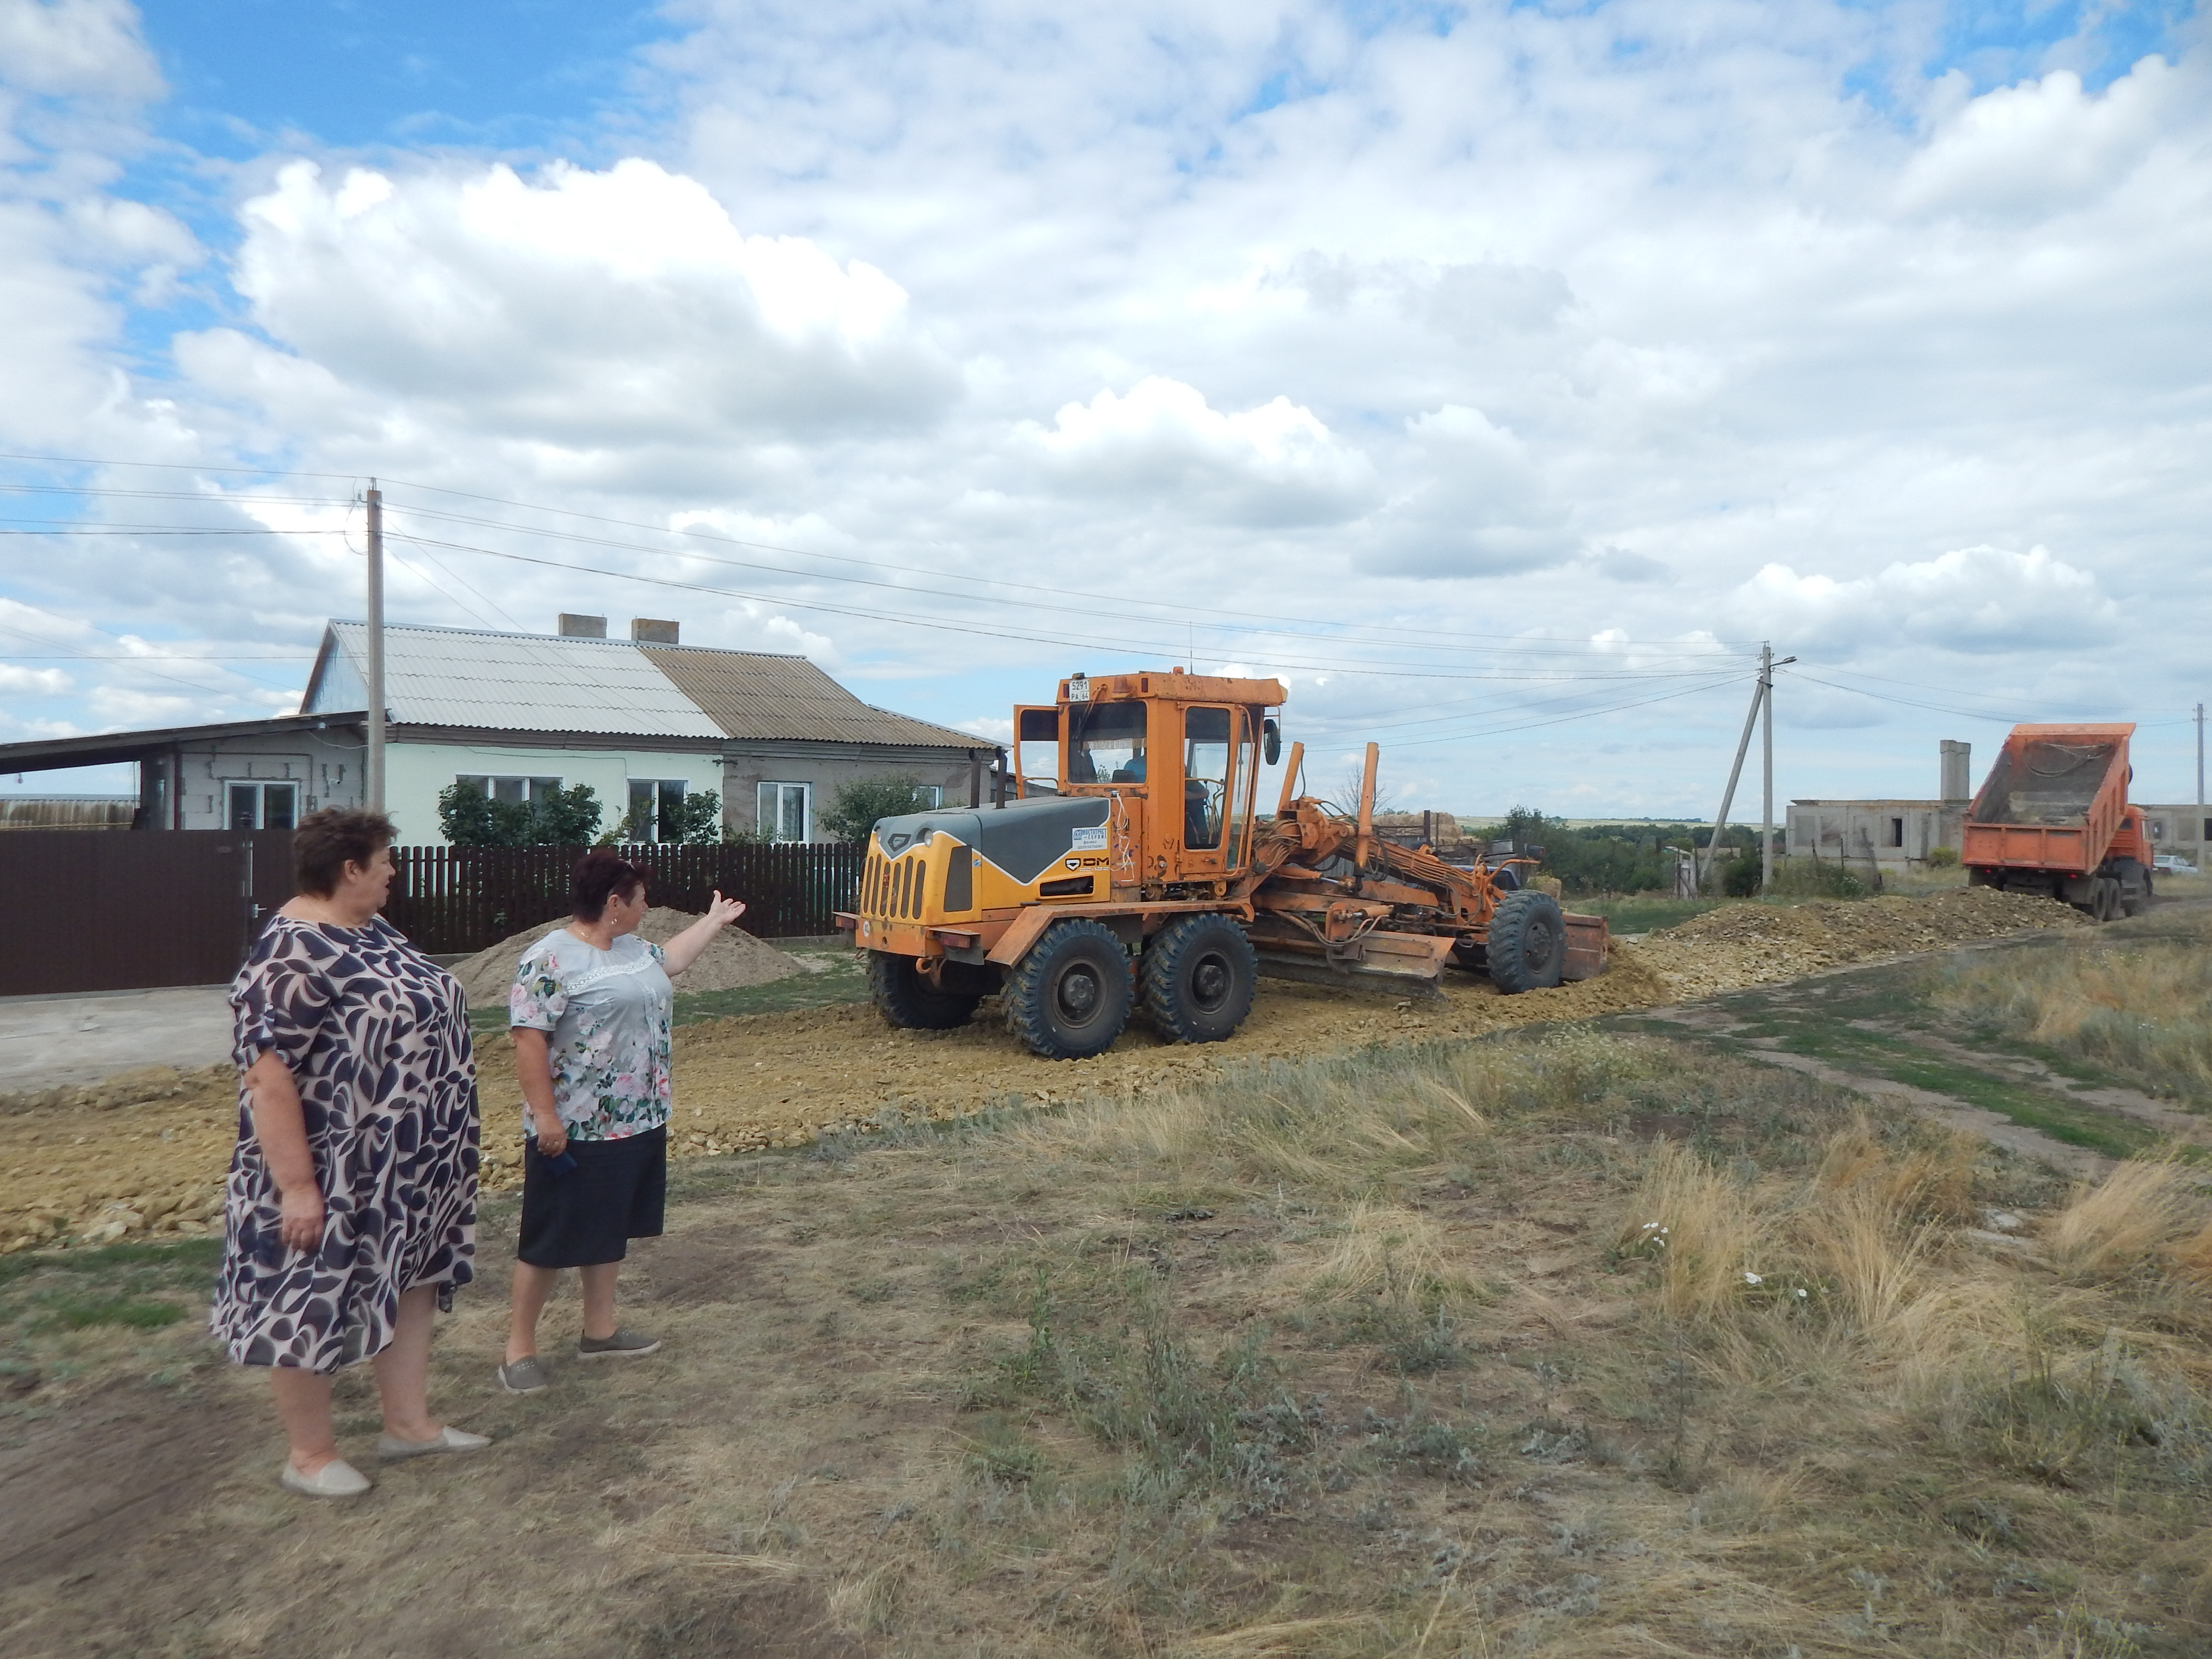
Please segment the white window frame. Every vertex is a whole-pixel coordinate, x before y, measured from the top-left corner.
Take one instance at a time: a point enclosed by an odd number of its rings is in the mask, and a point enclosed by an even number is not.
[[[301,815],[301,785],[297,781],[270,781],[232,778],[222,780],[222,827],[227,830],[238,830],[231,811],[233,792],[246,788],[253,791],[252,823],[245,828],[258,830],[267,827],[268,792],[272,789],[289,790],[292,798],[291,828],[297,828]]]
[[[771,840],[780,843],[811,842],[814,826],[811,783],[789,781],[759,780],[756,787],[756,830],[766,830]],[[785,835],[785,811],[788,805],[787,791],[800,791],[800,833],[796,838]],[[777,791],[771,806],[769,791]]]
[[[943,787],[935,785],[920,785],[916,787],[916,795],[927,798],[919,803],[922,810],[939,810],[943,805]]]
[[[502,799],[496,788],[502,784],[520,785],[519,799],[509,804],[530,804],[544,798],[544,793],[567,787],[565,778],[533,775],[457,775],[454,779],[455,785],[472,786],[488,800]],[[537,786],[550,786],[549,790],[542,793]]]

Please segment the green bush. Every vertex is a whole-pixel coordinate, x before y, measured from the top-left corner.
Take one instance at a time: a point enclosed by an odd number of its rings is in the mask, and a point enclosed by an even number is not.
[[[1805,898],[1856,899],[1869,896],[1869,884],[1840,863],[1805,857],[1778,861],[1775,879],[1769,891],[1771,896]]]
[[[864,844],[878,819],[927,810],[929,804],[919,779],[909,774],[854,780],[838,787],[831,805],[818,816],[822,831],[833,840],[857,845]]]
[[[1932,868],[1954,868],[1960,862],[1960,854],[1958,849],[1946,846],[1939,846],[1930,849],[1926,860]]]
[[[458,782],[439,792],[438,808],[441,828],[449,845],[470,848],[589,844],[597,834],[604,811],[591,787],[580,784],[553,791],[536,802],[506,802],[489,799],[472,786]]]

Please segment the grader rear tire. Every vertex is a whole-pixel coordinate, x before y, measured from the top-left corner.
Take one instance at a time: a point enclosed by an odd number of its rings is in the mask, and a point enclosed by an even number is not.
[[[1534,989],[1555,988],[1561,983],[1565,952],[1565,933],[1562,908],[1548,895],[1532,889],[1509,892],[1499,902],[1488,926],[1486,956],[1490,979],[1501,993],[1512,995]]]
[[[1234,1034],[1250,1012],[1257,981],[1257,955],[1243,929],[1228,916],[1202,914],[1181,917],[1162,927],[1147,945],[1139,964],[1143,1003],[1159,1036],[1174,1043],[1223,1042]]]
[[[1069,918],[1053,923],[1008,977],[1002,994],[1009,1028],[1030,1050],[1048,1060],[1088,1059],[1109,1048],[1127,1026],[1133,998],[1127,955],[1118,938],[1101,923],[1083,918]]]
[[[878,1009],[892,1026],[912,1030],[948,1030],[968,1024],[981,996],[943,991],[931,986],[917,969],[912,957],[872,950],[868,956],[867,970],[872,999]]]

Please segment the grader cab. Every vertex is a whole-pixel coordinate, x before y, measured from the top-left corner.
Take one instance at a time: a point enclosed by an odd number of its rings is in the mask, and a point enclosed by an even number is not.
[[[1262,815],[1255,800],[1261,762],[1279,759],[1279,682],[1191,675],[1181,671],[1065,679],[1055,704],[1016,709],[1016,757],[1042,744],[1053,753],[1053,777],[987,806],[928,811],[878,821],[872,834],[854,914],[838,918],[866,955],[873,1000],[894,1025],[939,1030],[966,1024],[984,996],[1000,994],[1012,1033],[1046,1058],[1086,1058],[1110,1048],[1139,1005],[1169,1042],[1211,1042],[1230,1037],[1249,1013],[1258,974],[1433,993],[1448,962],[1483,972],[1504,993],[1544,988],[1602,970],[1604,921],[1564,915],[1555,900],[1522,886],[1516,865],[1468,870],[1377,838],[1371,825],[1377,749],[1370,744],[1361,799],[1353,817],[1293,793],[1302,750],[1294,745],[1279,799]]]

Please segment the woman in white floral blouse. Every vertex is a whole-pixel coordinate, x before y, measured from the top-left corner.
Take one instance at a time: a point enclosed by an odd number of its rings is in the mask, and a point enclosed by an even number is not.
[[[619,1267],[629,1239],[662,1232],[671,1085],[672,975],[681,975],[745,906],[717,892],[705,916],[661,947],[635,936],[647,907],[644,872],[610,851],[580,860],[574,877],[573,920],[524,953],[510,994],[510,1024],[526,1108],[523,1206],[506,1353],[499,1380],[510,1393],[534,1393],[548,1382],[536,1350],[538,1322],[561,1270],[579,1268],[585,1304],[579,1358],[636,1357],[654,1352],[659,1340],[617,1326],[614,1306]]]

